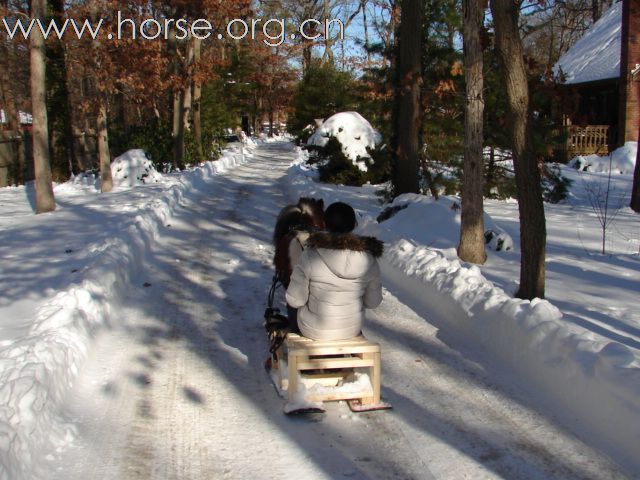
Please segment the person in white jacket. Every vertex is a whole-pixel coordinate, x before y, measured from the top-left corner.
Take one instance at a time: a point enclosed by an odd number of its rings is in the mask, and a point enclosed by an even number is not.
[[[310,235],[306,247],[294,269],[286,295],[287,304],[297,309],[297,324],[303,336],[317,340],[335,340],[348,339],[360,334],[364,317],[364,308],[376,308],[382,302],[382,292],[379,267],[377,259],[383,254],[383,242],[373,237],[359,236],[351,233],[357,224],[354,209],[345,203],[337,202],[329,206],[325,212],[326,232],[317,232]]]

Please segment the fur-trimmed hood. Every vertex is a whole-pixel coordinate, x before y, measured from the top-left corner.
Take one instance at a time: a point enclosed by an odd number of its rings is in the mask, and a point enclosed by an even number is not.
[[[307,246],[313,248],[319,248],[337,250],[349,250],[359,252],[365,252],[370,253],[373,257],[377,258],[381,257],[383,253],[384,245],[382,241],[374,237],[366,236],[361,236],[350,233],[342,234],[334,234],[326,232],[317,232],[311,234],[307,242]]]
[[[320,258],[333,274],[343,279],[355,279],[360,278],[368,274],[376,263],[375,259],[381,256],[383,252],[383,242],[373,237],[366,237],[353,234],[335,234],[324,232],[318,232],[311,235],[307,242],[307,247],[316,251]]]

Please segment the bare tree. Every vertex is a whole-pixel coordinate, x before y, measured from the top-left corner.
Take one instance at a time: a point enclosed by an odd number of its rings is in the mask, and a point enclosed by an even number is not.
[[[590,205],[601,227],[601,251],[602,255],[606,255],[606,245],[607,233],[614,222],[626,200],[618,195],[615,188],[611,185],[612,175],[612,157],[610,154],[609,159],[609,169],[607,177],[606,186],[602,182],[590,183],[585,183],[584,186]],[[617,196],[617,201],[615,205],[613,203]]]
[[[483,154],[483,114],[484,110],[483,85],[483,58],[481,40],[481,32],[484,16],[485,0],[463,0],[463,39],[465,78],[466,84],[464,161],[463,178],[461,197],[461,224],[460,243],[458,247],[458,254],[463,261],[482,264],[486,259],[483,214],[483,193],[484,177]]]
[[[396,114],[395,125],[396,147],[395,151],[396,163],[393,181],[395,195],[405,193],[417,193],[419,189],[418,175],[419,155],[420,113],[420,91],[422,82],[421,73],[422,0],[402,0],[399,33],[399,46],[396,95]]]
[[[511,0],[491,0],[491,10],[495,25],[495,36],[496,46],[502,67],[502,72],[506,89],[510,120],[510,130],[519,208],[521,247],[520,285],[516,295],[522,299],[544,298],[545,282],[546,227],[540,174],[533,148],[530,119],[528,82],[523,55],[523,48],[518,28],[519,4]]]
[[[36,213],[43,213],[52,211],[56,208],[52,184],[46,102],[46,69],[44,37],[39,29],[33,29],[30,38],[30,56],[31,78],[30,82],[32,101],[33,129],[33,154],[35,171]],[[31,4],[31,18],[45,20],[46,12],[46,0],[33,0]]]

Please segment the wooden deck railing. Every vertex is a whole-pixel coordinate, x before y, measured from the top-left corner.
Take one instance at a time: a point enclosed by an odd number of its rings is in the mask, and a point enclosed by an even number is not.
[[[567,159],[577,155],[587,155],[592,154],[605,155],[609,154],[610,136],[610,129],[609,125],[590,125],[583,127],[573,125],[565,127]]]

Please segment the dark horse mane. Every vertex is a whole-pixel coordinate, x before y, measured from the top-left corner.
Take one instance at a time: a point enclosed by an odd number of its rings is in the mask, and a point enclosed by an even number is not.
[[[289,256],[289,247],[292,241],[297,238],[300,232],[309,232],[317,230],[321,230],[325,228],[324,217],[324,200],[307,197],[301,197],[296,205],[289,205],[283,208],[278,215],[273,235],[273,241],[275,248],[274,264],[278,278],[282,281],[285,286],[288,286],[289,280],[292,270],[291,260]]]
[[[275,247],[285,235],[293,230],[301,230],[324,229],[324,200],[307,197],[300,197],[297,204],[285,206],[280,212],[277,218],[273,236],[273,242]]]

